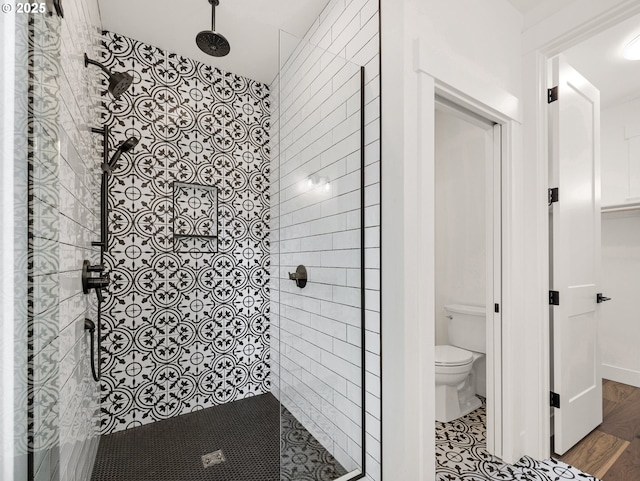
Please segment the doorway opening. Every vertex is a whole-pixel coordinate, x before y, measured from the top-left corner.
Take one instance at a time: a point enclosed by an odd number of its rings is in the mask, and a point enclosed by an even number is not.
[[[600,102],[596,113],[601,118],[596,134],[600,143],[601,163],[594,181],[598,203],[593,205],[594,221],[599,231],[594,245],[599,248],[590,261],[598,268],[597,288],[588,297],[593,305],[595,318],[593,333],[594,367],[572,367],[572,379],[586,378],[588,373],[593,374],[593,404],[598,416],[590,421],[582,410],[574,423],[564,427],[559,419],[569,408],[562,398],[572,401],[577,398],[577,393],[561,394],[560,407],[551,410],[551,450],[558,458],[599,478],[608,479],[629,479],[640,476],[640,471],[629,471],[629,448],[635,437],[629,430],[635,416],[640,419],[640,407],[631,408],[640,388],[640,360],[634,340],[640,336],[640,327],[633,320],[637,311],[640,280],[640,233],[638,220],[640,215],[640,165],[637,161],[640,154],[640,123],[637,119],[640,111],[640,71],[636,63],[623,59],[624,46],[640,34],[640,15],[628,15],[608,29],[595,32],[585,40],[563,50],[562,55],[565,61],[598,90]],[[557,350],[567,351],[554,342],[554,329],[552,312],[551,333],[551,388],[556,393]],[[559,441],[558,435],[566,435],[567,431],[579,432],[572,441]],[[552,252],[550,266],[553,274],[558,256]],[[554,146],[553,122],[550,122],[550,145]],[[548,168],[554,173],[553,154]],[[570,193],[560,194],[560,204]],[[559,143],[566,139],[560,134]],[[550,289],[556,290],[553,280]],[[560,304],[564,297],[560,291]]]
[[[502,130],[501,125],[444,98],[436,96],[434,125],[435,155],[435,301],[436,453],[438,477],[448,474],[459,475],[460,471],[481,472],[489,465],[494,469],[503,463],[489,454],[501,455],[501,382],[500,365],[501,335],[501,214]],[[459,429],[461,423],[469,428],[470,438],[461,443],[452,442],[451,432]],[[470,461],[462,467],[448,455],[453,449]]]

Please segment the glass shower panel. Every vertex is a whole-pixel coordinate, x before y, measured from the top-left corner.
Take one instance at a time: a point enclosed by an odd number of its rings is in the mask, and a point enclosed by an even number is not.
[[[28,250],[29,222],[28,205],[29,183],[28,161],[30,149],[28,140],[29,122],[28,103],[19,99],[28,99],[29,85],[29,52],[33,52],[35,41],[29,41],[29,32],[34,30],[27,15],[4,14],[0,21],[0,30],[5,46],[0,53],[0,63],[4,66],[5,78],[1,82],[6,89],[0,103],[4,136],[0,136],[0,150],[10,154],[5,156],[0,181],[3,186],[1,193],[4,207],[2,215],[2,248],[4,255],[0,263],[0,291],[3,301],[0,317],[2,336],[0,352],[2,369],[0,376],[3,388],[0,397],[1,412],[0,431],[6,447],[0,457],[0,479],[19,481],[27,479],[29,470],[28,441],[27,433],[29,424],[28,409],[28,375],[27,368],[29,335],[28,298]],[[14,103],[9,98],[19,100]]]
[[[29,479],[59,479],[58,460],[61,455],[61,438],[66,427],[61,406],[64,393],[60,383],[61,371],[59,355],[62,336],[59,309],[61,290],[61,261],[60,242],[63,235],[60,226],[60,165],[59,132],[60,116],[59,91],[61,22],[59,17],[40,13],[29,14],[28,39],[28,120],[27,124],[28,200],[28,230],[29,244],[28,265],[24,266],[28,277],[27,309],[28,327],[28,419],[17,418],[14,422],[28,426],[29,460]]]
[[[363,167],[362,68],[336,55],[281,31],[279,75],[273,86],[273,112],[272,235],[273,346],[272,367],[274,393],[281,402],[281,480],[313,480],[358,479],[364,476],[364,440],[363,303]],[[307,283],[301,278],[301,265],[306,269]]]

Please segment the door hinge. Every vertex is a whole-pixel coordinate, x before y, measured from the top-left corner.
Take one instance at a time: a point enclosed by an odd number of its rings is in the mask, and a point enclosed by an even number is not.
[[[555,187],[557,188],[549,188],[548,191],[548,205],[551,206],[554,202],[558,202],[559,200],[559,188]]]
[[[560,395],[554,392],[550,392],[550,406],[556,408],[560,408]]]
[[[495,313],[499,313],[500,312],[500,308],[499,304],[495,303],[497,304],[494,304],[494,311]]]
[[[549,304],[552,305],[559,305],[559,291],[555,291],[551,290],[549,292]]]
[[[548,103],[551,103],[557,100],[558,100],[558,86],[551,88],[548,89]]]

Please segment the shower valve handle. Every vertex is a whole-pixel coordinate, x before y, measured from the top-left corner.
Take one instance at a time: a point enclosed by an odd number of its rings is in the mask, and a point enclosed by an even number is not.
[[[88,294],[91,289],[95,289],[99,301],[102,302],[103,298],[101,290],[107,287],[110,283],[109,273],[103,274],[104,266],[101,264],[91,265],[90,261],[86,260],[83,262],[82,277],[83,294]],[[91,272],[97,272],[102,274],[98,276],[90,276]]]
[[[295,273],[289,273],[289,279],[295,281],[297,287],[302,288],[306,286],[308,280],[306,267],[303,265],[299,265],[297,268]]]
[[[110,280],[108,275],[109,274],[97,277],[87,277],[86,282],[87,290],[94,289],[99,290],[108,287]]]

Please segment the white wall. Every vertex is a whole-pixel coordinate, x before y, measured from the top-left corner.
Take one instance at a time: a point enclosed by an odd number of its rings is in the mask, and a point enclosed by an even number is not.
[[[507,92],[516,97],[520,96],[522,90],[521,53],[521,42],[522,16],[507,0],[488,0],[480,3],[468,0],[454,2],[441,2],[435,1],[421,2],[412,13],[416,31],[412,35],[420,39],[419,66],[426,69],[428,73],[439,81],[459,89],[468,94],[486,97],[490,95],[498,102],[505,98],[502,92]]]
[[[613,300],[602,304],[599,335],[604,378],[640,387],[640,358],[638,344],[640,336],[640,211],[627,213],[611,213],[602,215],[602,293]]]
[[[606,206],[640,201],[640,98],[602,110],[601,115],[602,201],[602,205]]]
[[[444,306],[453,303],[484,306],[486,299],[486,216],[485,191],[487,140],[486,130],[450,113],[437,110],[435,116],[436,225],[436,269],[435,286],[436,344],[448,344],[446,312]]]
[[[639,305],[640,293],[640,210],[626,212],[602,214],[602,292],[613,300],[602,304],[600,324],[600,344],[603,368],[603,377],[640,387],[640,357],[636,340],[640,339]],[[640,179],[631,174],[640,168],[640,104],[640,99],[636,99],[601,111],[602,206],[621,204],[640,200],[636,198]]]

